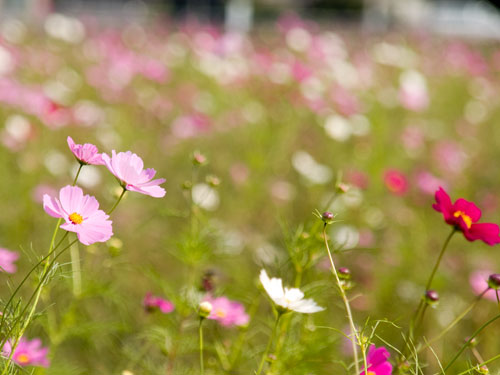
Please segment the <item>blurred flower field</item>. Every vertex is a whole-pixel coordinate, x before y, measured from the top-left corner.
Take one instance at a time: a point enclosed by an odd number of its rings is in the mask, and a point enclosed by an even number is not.
[[[449,39],[423,33],[369,33],[320,25],[291,16],[257,27],[250,35],[234,34],[191,21],[176,26],[163,22],[106,26],[91,17],[77,19],[53,13],[39,28],[8,18],[0,27],[1,207],[0,226],[1,306],[1,375],[8,374],[339,374],[420,374],[498,374],[500,369],[500,305],[496,289],[500,284],[499,238],[500,170],[500,46],[490,41]]]

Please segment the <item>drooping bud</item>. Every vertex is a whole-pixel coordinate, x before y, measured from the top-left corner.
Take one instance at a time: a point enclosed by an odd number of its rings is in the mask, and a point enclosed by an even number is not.
[[[321,216],[322,221],[326,224],[331,224],[333,221],[334,217],[333,213],[329,212],[324,212]]]
[[[207,301],[206,301],[199,303],[199,316],[203,319],[209,316],[213,308],[211,303]]]
[[[427,290],[425,294],[425,302],[429,305],[434,307],[435,306],[436,306],[439,301],[439,294],[434,290]]]
[[[215,275],[213,271],[209,270],[207,270],[203,276],[201,281],[201,285],[202,289],[206,292],[210,292],[213,291],[215,282]]]
[[[498,290],[500,287],[500,274],[491,274],[489,277],[488,282],[488,286],[493,289]]]

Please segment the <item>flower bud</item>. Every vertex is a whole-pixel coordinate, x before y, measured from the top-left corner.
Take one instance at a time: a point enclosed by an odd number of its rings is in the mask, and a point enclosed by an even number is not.
[[[340,267],[338,270],[338,275],[340,279],[342,279],[347,280],[351,278],[351,272],[348,268],[344,267]]]
[[[206,301],[199,303],[199,315],[202,319],[208,317],[210,314],[212,310],[212,305],[210,302]]]
[[[321,216],[322,221],[326,224],[331,224],[333,221],[334,217],[333,213],[329,212],[324,212]]]
[[[109,254],[113,257],[114,257],[118,256],[121,252],[123,246],[123,242],[119,239],[115,237],[112,237],[111,239],[106,242],[106,243],[108,247]]]
[[[182,185],[182,189],[185,190],[191,190],[192,188],[192,182],[188,180],[186,180]]]
[[[488,367],[486,365],[480,366],[478,365],[476,369],[476,371],[480,374],[484,375],[488,375],[490,373]]]
[[[500,287],[500,274],[491,274],[489,277],[488,282],[488,286],[493,289],[498,290]]]
[[[220,179],[216,176],[212,175],[208,175],[207,177],[206,175],[206,180],[207,184],[208,184],[212,187],[216,187],[220,185]]]
[[[348,192],[350,190],[350,186],[344,183],[340,182],[338,183],[337,183],[335,187],[338,194],[339,192],[340,194]]]
[[[468,342],[468,346],[473,347],[477,346],[478,342],[477,342],[476,338],[469,339],[471,338],[467,337],[465,341],[467,344]]]
[[[204,155],[197,151],[196,150],[193,154],[192,159],[193,164],[196,166],[198,166],[203,165],[207,163],[207,159]]]
[[[425,301],[428,305],[433,306],[437,305],[437,304],[439,300],[439,294],[434,290],[427,290],[425,294]]]

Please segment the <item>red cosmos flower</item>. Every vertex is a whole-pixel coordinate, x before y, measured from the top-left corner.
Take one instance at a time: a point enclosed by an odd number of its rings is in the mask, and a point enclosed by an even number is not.
[[[446,223],[453,226],[458,230],[462,231],[466,239],[470,241],[481,240],[491,246],[500,243],[500,229],[498,225],[493,223],[477,223],[481,216],[481,210],[473,203],[461,198],[452,204],[451,200],[448,194],[440,187],[435,194],[436,203],[432,205],[435,210],[442,213]]]

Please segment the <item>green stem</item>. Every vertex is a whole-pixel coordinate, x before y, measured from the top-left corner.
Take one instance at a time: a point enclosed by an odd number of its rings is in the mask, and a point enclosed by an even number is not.
[[[42,273],[42,277],[34,293],[31,297],[26,306],[21,313],[20,316],[24,316],[31,302],[34,297],[34,301],[28,316],[16,337],[11,347],[11,351],[1,375],[5,375],[9,367],[12,360],[13,355],[18,344],[21,338],[24,334],[31,321],[34,314],[40,298],[41,292],[52,267],[59,256],[73,244],[78,240],[76,238],[72,243],[60,251],[54,258],[50,263],[46,261],[44,269]],[[17,320],[12,326],[6,336],[9,337],[17,323]],[[53,254],[56,249],[51,250],[48,255],[49,256]]]
[[[479,364],[473,368],[462,372],[457,375],[464,375],[469,373],[473,371],[475,371],[476,368],[479,367],[486,365],[498,359],[500,359],[500,354],[497,355]]]
[[[481,299],[483,296],[490,288],[488,286],[481,294],[477,296],[471,304],[460,314],[440,333],[435,337],[428,341],[424,347],[421,348],[416,352],[419,353],[423,350],[428,347],[433,343],[439,340],[450,330],[464,318],[476,305]]]
[[[474,333],[461,348],[459,351],[448,364],[444,369],[444,372],[449,369],[454,362],[455,362],[465,349],[469,346],[471,341],[484,329],[489,325],[495,321],[500,318],[500,314],[499,314],[489,320],[485,323],[478,329],[474,332]]]
[[[74,297],[79,297],[81,294],[81,272],[79,252],[79,248],[77,243],[74,243],[70,248],[71,263],[72,269],[73,291]]]
[[[200,374],[203,375],[204,375],[204,367],[203,348],[203,334],[202,325],[204,318],[200,317],[199,330],[199,343],[200,363]]]
[[[79,176],[84,164],[80,163],[79,168],[73,182],[72,186],[75,186]]]
[[[402,352],[403,357],[406,356],[407,351],[409,347],[410,342],[413,341],[415,331],[418,329],[418,325],[422,322],[425,312],[424,306],[426,306],[424,298],[421,298],[419,304],[412,317],[410,321],[409,331],[406,337],[404,345]],[[438,257],[437,261],[434,266],[430,276],[426,284],[425,291],[429,290],[431,288],[434,277],[449,243],[452,237],[457,230],[454,226],[451,232],[446,239],[442,247]],[[421,310],[424,308],[424,311]]]
[[[112,207],[107,214],[110,215],[115,209],[123,197],[126,191],[127,191],[125,187],[123,187],[123,189],[120,195],[115,203]]]
[[[278,312],[278,313],[273,330],[273,331],[270,337],[265,350],[262,356],[256,375],[260,375],[262,371],[268,355],[271,345],[274,340],[282,313]]]
[[[351,310],[350,305],[338,275],[328,243],[327,239],[326,228],[327,224],[325,222],[323,229],[323,233],[324,241],[332,269],[332,272],[335,277],[340,294],[344,303],[345,308],[346,312],[349,322],[351,333],[351,338],[352,348],[354,359],[356,374],[360,374],[357,346],[357,342],[360,342],[356,328],[353,320],[353,316]]]
[[[457,231],[455,227],[454,227],[451,232],[448,236],[444,243],[440,253],[438,257],[438,259],[433,269],[426,285],[426,291],[430,289],[431,288],[433,279],[442,259],[446,249],[452,237],[456,231]]]

